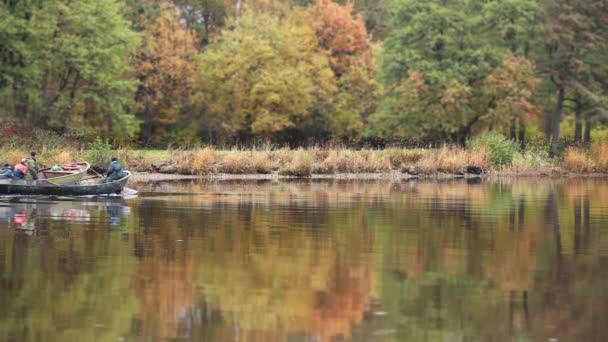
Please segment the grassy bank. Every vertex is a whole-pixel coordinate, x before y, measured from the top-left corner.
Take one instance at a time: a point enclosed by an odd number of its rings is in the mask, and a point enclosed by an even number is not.
[[[136,171],[158,172],[187,175],[234,174],[274,174],[304,177],[314,174],[328,175],[349,173],[356,174],[403,172],[414,171],[423,175],[463,173],[470,164],[479,167],[485,172],[506,174],[545,175],[571,173],[608,173],[608,142],[594,144],[588,148],[567,148],[561,158],[550,159],[543,151],[496,151],[495,147],[480,146],[466,149],[460,147],[446,146],[436,149],[410,149],[390,148],[382,150],[353,150],[336,148],[287,149],[244,149],[220,150],[208,147],[186,150],[141,150],[119,149],[82,150],[66,148],[42,149],[39,153],[39,163],[44,166],[81,160],[87,160],[101,168],[105,167],[111,156],[117,156],[126,168]],[[28,153],[24,150],[0,149],[0,159],[14,165]],[[155,166],[163,165],[159,168],[151,167]]]

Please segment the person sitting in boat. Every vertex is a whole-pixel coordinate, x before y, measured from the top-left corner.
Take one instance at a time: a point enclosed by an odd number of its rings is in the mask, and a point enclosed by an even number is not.
[[[3,169],[0,170],[0,179],[9,179],[13,178],[13,171],[9,163],[5,163]]]
[[[21,162],[14,167],[13,174],[14,178],[19,179],[24,179],[28,171],[27,168],[26,163],[26,159],[22,159]]]
[[[31,152],[30,153],[30,157],[25,158],[26,162],[25,166],[26,165],[28,172],[26,175],[27,179],[31,179],[36,180],[38,179],[38,168],[36,158],[36,154],[38,154],[34,151],[33,151]]]
[[[126,175],[124,173],[121,165],[118,161],[116,157],[113,157],[107,172],[106,175],[106,179],[105,177],[104,182],[111,182],[122,178]]]

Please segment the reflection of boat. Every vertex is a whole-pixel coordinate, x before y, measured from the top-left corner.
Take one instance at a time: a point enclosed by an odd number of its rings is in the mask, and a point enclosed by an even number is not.
[[[130,208],[124,201],[122,197],[105,197],[77,198],[62,197],[58,198],[49,198],[44,196],[26,197],[0,197],[0,229],[7,225],[13,225],[18,228],[31,227],[27,229],[37,229],[47,227],[49,221],[60,221],[74,223],[79,223],[103,220],[108,220],[111,225],[117,225],[121,223],[122,219],[130,215]],[[100,215],[100,213],[106,213],[106,215]]]
[[[69,208],[51,207],[49,212],[51,219],[55,220],[59,220],[77,222],[83,222],[90,221],[90,214],[88,210],[84,209]]]
[[[93,179],[84,180],[80,184],[74,185],[57,185],[52,183],[48,180],[39,180],[35,181],[29,180],[0,180],[0,195],[40,195],[63,196],[80,196],[93,195],[116,194],[120,194],[123,190],[131,175],[130,171],[124,171],[126,176],[113,182],[103,183],[101,177]]]
[[[87,173],[90,168],[90,164],[87,162],[80,162],[78,163],[64,164],[60,164],[61,170],[53,170],[52,168],[48,168],[40,170],[38,174],[40,179],[46,180],[51,183],[56,185],[73,184],[77,184]]]

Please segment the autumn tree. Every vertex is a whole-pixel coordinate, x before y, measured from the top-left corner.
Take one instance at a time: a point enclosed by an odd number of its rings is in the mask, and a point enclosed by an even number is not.
[[[196,53],[196,36],[179,21],[178,10],[169,3],[165,3],[159,17],[144,23],[143,44],[137,52],[133,59],[136,76],[140,83],[135,97],[137,114],[142,121],[141,140],[145,143],[159,143],[161,138],[166,137],[179,119],[180,109],[188,102],[192,87],[192,78],[197,70],[194,61]]]
[[[312,26],[318,38],[319,49],[329,60],[330,65],[335,74],[339,77],[348,72],[350,68],[361,62],[362,57],[369,49],[367,33],[363,19],[360,15],[354,15],[354,6],[352,2],[341,5],[329,0],[318,0],[313,6],[309,8],[309,13],[312,20]]]
[[[287,19],[281,19],[262,13],[245,12],[238,26],[233,30],[225,30],[221,37],[199,56],[200,78],[199,101],[213,120],[219,123],[228,135],[238,136],[242,140],[253,136],[271,137],[285,130],[303,126],[310,118],[313,105],[326,101],[335,90],[335,81],[326,59],[316,53],[316,37],[309,24],[306,15],[300,11],[296,11]]]
[[[382,86],[377,80],[377,74],[376,51],[369,51],[369,59],[350,67],[350,70],[338,80],[339,92],[336,98],[335,111],[329,115],[329,119],[331,130],[331,134],[340,141],[347,142],[354,142],[361,137],[367,126],[369,117],[376,111],[383,94]]]
[[[487,29],[489,39],[495,44],[509,50],[510,54],[514,56],[522,56],[529,59],[535,54],[538,43],[538,37],[541,35],[543,22],[542,17],[544,10],[541,3],[537,1],[523,0],[504,0],[502,1],[491,1],[484,5],[481,15],[483,24]],[[510,138],[514,140],[518,139],[522,147],[524,146],[526,126],[529,118],[512,116],[509,124]]]
[[[509,125],[511,133],[511,139],[516,140],[515,123],[520,123],[519,140],[523,148],[524,142],[524,124],[539,116],[541,107],[532,99],[541,80],[536,75],[536,70],[532,62],[524,57],[517,57],[509,53],[504,59],[501,65],[495,68],[485,80],[482,86],[481,91],[489,105],[488,115],[493,118],[493,124],[499,127]]]

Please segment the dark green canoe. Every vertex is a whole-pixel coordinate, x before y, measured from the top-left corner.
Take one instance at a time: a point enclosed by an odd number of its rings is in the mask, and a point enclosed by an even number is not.
[[[83,181],[77,185],[67,184],[69,185],[57,185],[45,180],[0,180],[0,195],[38,195],[61,196],[78,196],[95,195],[120,194],[126,185],[131,175],[130,171],[124,171],[126,175],[122,179],[107,183],[102,183],[100,178],[93,180]]]

